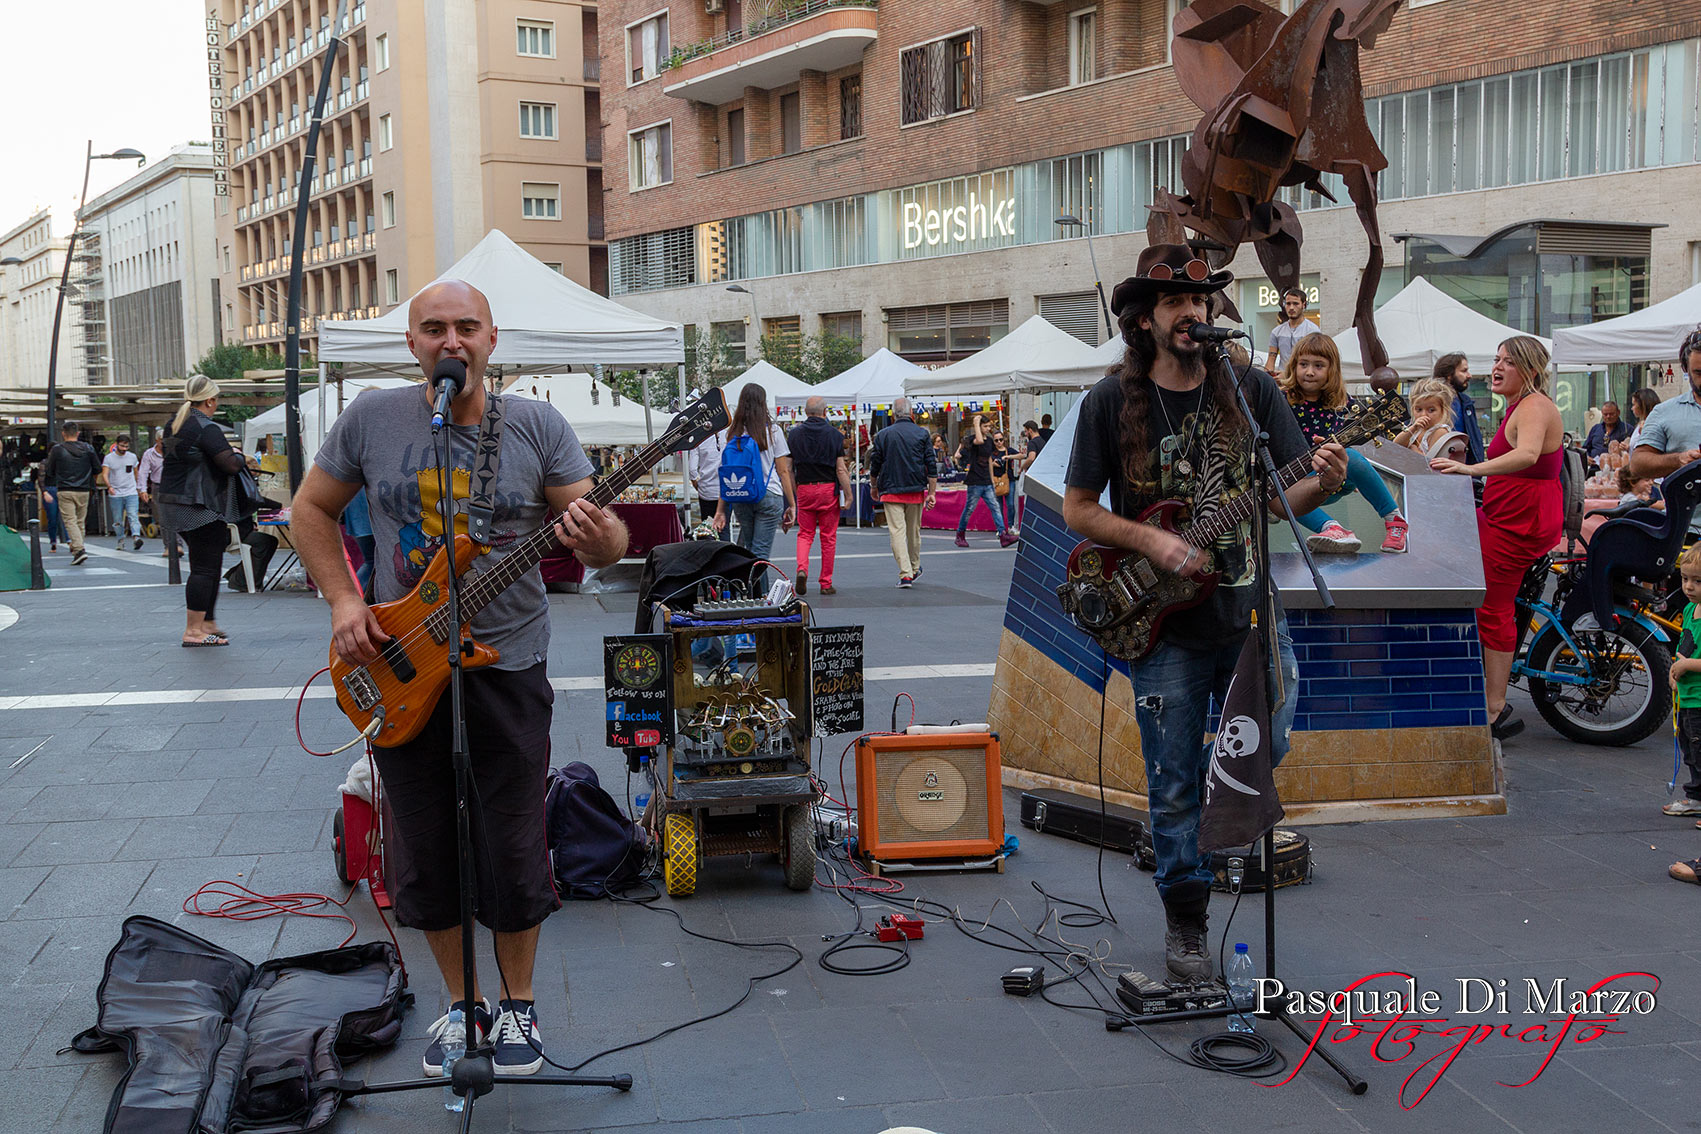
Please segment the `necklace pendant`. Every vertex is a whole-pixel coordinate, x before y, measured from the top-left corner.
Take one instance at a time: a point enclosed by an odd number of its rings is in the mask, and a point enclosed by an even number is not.
[[[1185,458],[1179,458],[1174,465],[1174,470],[1179,477],[1186,478],[1191,477],[1193,473],[1193,469],[1189,461]]]

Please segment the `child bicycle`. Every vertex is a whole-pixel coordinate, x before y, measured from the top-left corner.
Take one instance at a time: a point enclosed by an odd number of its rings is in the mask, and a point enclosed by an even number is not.
[[[1664,606],[1668,597],[1664,590],[1683,546],[1691,514],[1701,496],[1701,460],[1682,467],[1666,478],[1666,512],[1635,506],[1617,510],[1592,536],[1586,555],[1549,555],[1531,566],[1517,596],[1520,647],[1511,670],[1513,684],[1525,680],[1538,713],[1557,732],[1579,742],[1605,746],[1629,746],[1651,735],[1668,721],[1672,706],[1668,678],[1677,631]],[[1555,582],[1551,599],[1544,597],[1550,580]]]

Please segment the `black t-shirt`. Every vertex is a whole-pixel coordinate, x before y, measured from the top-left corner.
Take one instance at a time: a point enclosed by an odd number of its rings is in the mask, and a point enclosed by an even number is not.
[[[959,452],[966,461],[966,474],[964,482],[966,486],[990,485],[992,481],[990,464],[997,451],[997,447],[988,435],[978,444],[974,441],[972,431],[961,442]]]
[[[1152,385],[1155,396],[1147,422],[1148,441],[1155,458],[1158,486],[1155,492],[1135,493],[1123,473],[1119,422],[1124,400],[1118,376],[1103,378],[1081,401],[1065,482],[1069,487],[1086,489],[1097,496],[1109,485],[1111,511],[1132,520],[1159,500],[1178,498],[1192,501],[1203,487],[1212,499],[1196,501],[1186,523],[1251,490],[1251,448],[1243,430],[1220,441],[1213,414],[1195,423],[1195,409],[1201,404],[1199,391],[1177,393]],[[1212,596],[1199,606],[1173,614],[1164,622],[1163,640],[1194,646],[1222,643],[1247,630],[1255,600],[1251,550],[1252,525],[1247,520],[1210,545],[1221,578]],[[1245,386],[1253,412],[1270,436],[1270,451],[1278,467],[1306,453],[1309,448],[1283,395],[1267,373],[1254,368]]]
[[[845,454],[845,438],[838,429],[822,418],[810,418],[788,432],[787,444],[793,463],[795,484],[833,484],[837,482],[837,460]]]
[[[164,446],[160,492],[167,497],[183,497],[188,493],[191,468],[202,463],[210,475],[209,485],[222,485],[226,475],[219,466],[219,455],[231,451],[228,439],[221,428],[196,409],[184,423],[180,432],[174,434],[168,431]],[[209,501],[197,501],[205,505]]]

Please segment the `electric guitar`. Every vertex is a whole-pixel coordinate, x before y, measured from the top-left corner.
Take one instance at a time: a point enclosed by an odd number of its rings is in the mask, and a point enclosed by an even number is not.
[[[1081,541],[1069,555],[1065,581],[1056,589],[1063,609],[1083,632],[1093,637],[1110,656],[1137,661],[1153,649],[1164,621],[1172,613],[1199,605],[1211,596],[1219,579],[1211,549],[1216,541],[1253,516],[1254,495],[1245,493],[1223,505],[1207,519],[1189,524],[1190,502],[1174,498],[1151,505],[1137,518],[1177,535],[1202,552],[1198,568],[1185,576],[1162,570],[1142,553]],[[1348,447],[1393,436],[1406,426],[1407,408],[1397,393],[1389,390],[1370,403],[1352,405],[1346,426],[1328,440]],[[1277,491],[1284,491],[1311,474],[1313,449],[1279,469]]]
[[[371,608],[390,640],[381,647],[381,658],[365,665],[350,665],[330,649],[330,672],[339,709],[379,747],[392,747],[412,739],[421,731],[450,680],[448,649],[455,630],[449,623],[446,580],[450,566],[450,547],[440,548],[418,584],[406,597]],[[454,571],[465,580],[460,595],[464,668],[487,666],[499,660],[499,651],[471,639],[470,622],[484,607],[561,545],[554,519],[515,545],[492,570],[468,576],[467,570],[484,548],[468,535],[457,533],[452,543]],[[597,482],[584,499],[604,509],[669,453],[691,450],[728,425],[728,413],[723,392],[715,388],[677,414],[663,435]]]

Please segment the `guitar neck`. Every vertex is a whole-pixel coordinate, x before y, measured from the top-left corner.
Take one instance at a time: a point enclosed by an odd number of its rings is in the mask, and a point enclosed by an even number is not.
[[[1259,504],[1250,493],[1243,493],[1206,519],[1192,525],[1179,534],[1187,542],[1198,547],[1207,547],[1242,523],[1254,517],[1254,510]],[[1273,500],[1278,492],[1284,492],[1311,473],[1311,458],[1314,450],[1308,450],[1305,454],[1280,467],[1277,473],[1278,484],[1263,503]]]
[[[461,613],[464,620],[469,620],[511,585],[537,565],[544,557],[562,546],[554,518],[520,542],[494,567],[480,574],[463,576],[464,586],[461,596]],[[672,451],[666,438],[649,443],[619,468],[607,474],[583,498],[599,508],[606,508]]]

